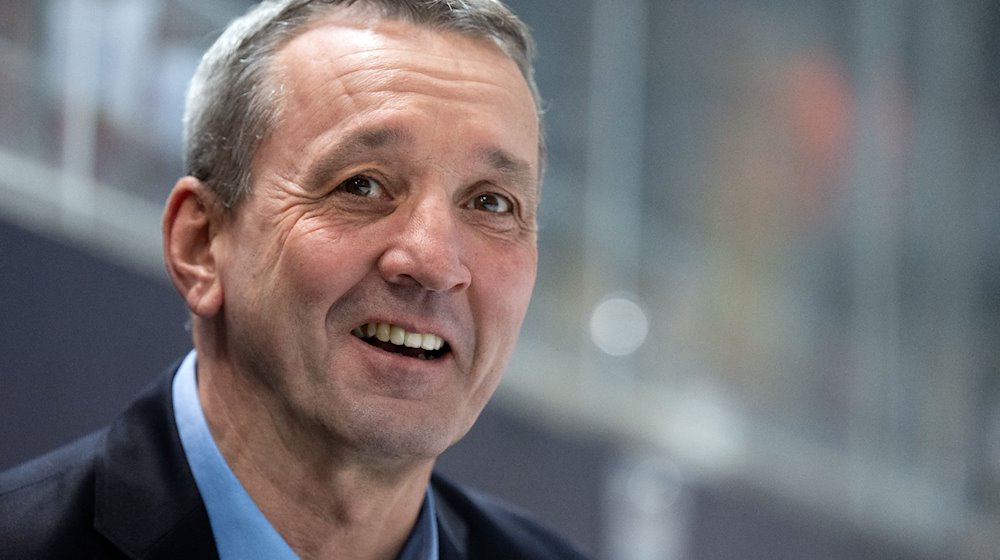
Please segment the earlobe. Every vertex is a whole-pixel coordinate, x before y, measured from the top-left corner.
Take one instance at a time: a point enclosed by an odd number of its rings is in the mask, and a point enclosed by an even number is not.
[[[214,195],[196,178],[188,176],[179,180],[171,191],[164,213],[162,227],[165,263],[174,285],[186,302],[191,312],[203,318],[214,316],[222,309],[223,292],[217,268],[217,254],[214,250],[221,221],[221,216],[213,205]]]

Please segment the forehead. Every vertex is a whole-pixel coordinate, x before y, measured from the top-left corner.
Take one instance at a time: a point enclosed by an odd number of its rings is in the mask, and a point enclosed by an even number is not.
[[[366,125],[379,118],[447,116],[469,124],[453,132],[469,134],[488,132],[508,150],[527,147],[538,155],[539,125],[533,97],[527,83],[515,62],[493,41],[348,10],[318,19],[279,50],[272,69],[282,101],[280,127],[302,136],[319,135],[325,131],[350,129],[353,121],[364,120]]]
[[[346,73],[359,70],[388,71],[402,67],[414,73],[427,72],[429,76],[446,79],[475,81],[477,72],[483,77],[492,77],[494,82],[513,93],[531,93],[528,85],[516,63],[492,38],[480,37],[445,29],[436,29],[402,20],[388,18],[355,8],[343,8],[312,22],[280,48],[276,57],[274,70],[284,77],[307,81],[311,78],[329,79],[339,69],[345,72],[339,78],[348,78]]]

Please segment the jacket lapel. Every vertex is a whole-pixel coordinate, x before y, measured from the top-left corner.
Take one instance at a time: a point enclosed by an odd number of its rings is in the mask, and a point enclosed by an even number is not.
[[[133,403],[110,427],[103,452],[97,459],[95,498],[95,529],[117,546],[130,558],[218,558],[208,517],[181,447],[175,424],[171,396],[172,370]]]
[[[454,509],[449,499],[440,493],[436,478],[432,480],[432,489],[435,494],[435,502],[438,525],[439,547],[439,560],[466,560],[468,556],[468,537],[469,529],[468,525],[458,514]]]

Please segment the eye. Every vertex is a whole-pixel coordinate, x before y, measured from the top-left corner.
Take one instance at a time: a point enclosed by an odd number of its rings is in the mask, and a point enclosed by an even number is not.
[[[365,175],[354,175],[339,185],[336,189],[356,196],[370,198],[382,198],[385,196],[384,187],[377,181]]]
[[[495,193],[484,193],[477,196],[467,204],[467,208],[498,214],[508,213],[512,212],[513,204],[509,198]]]

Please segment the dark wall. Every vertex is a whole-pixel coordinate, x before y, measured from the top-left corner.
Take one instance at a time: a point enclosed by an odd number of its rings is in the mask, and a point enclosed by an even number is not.
[[[0,468],[15,464],[106,424],[138,391],[190,348],[190,336],[184,328],[188,316],[181,299],[165,281],[159,282],[102,261],[73,249],[0,222]]]

